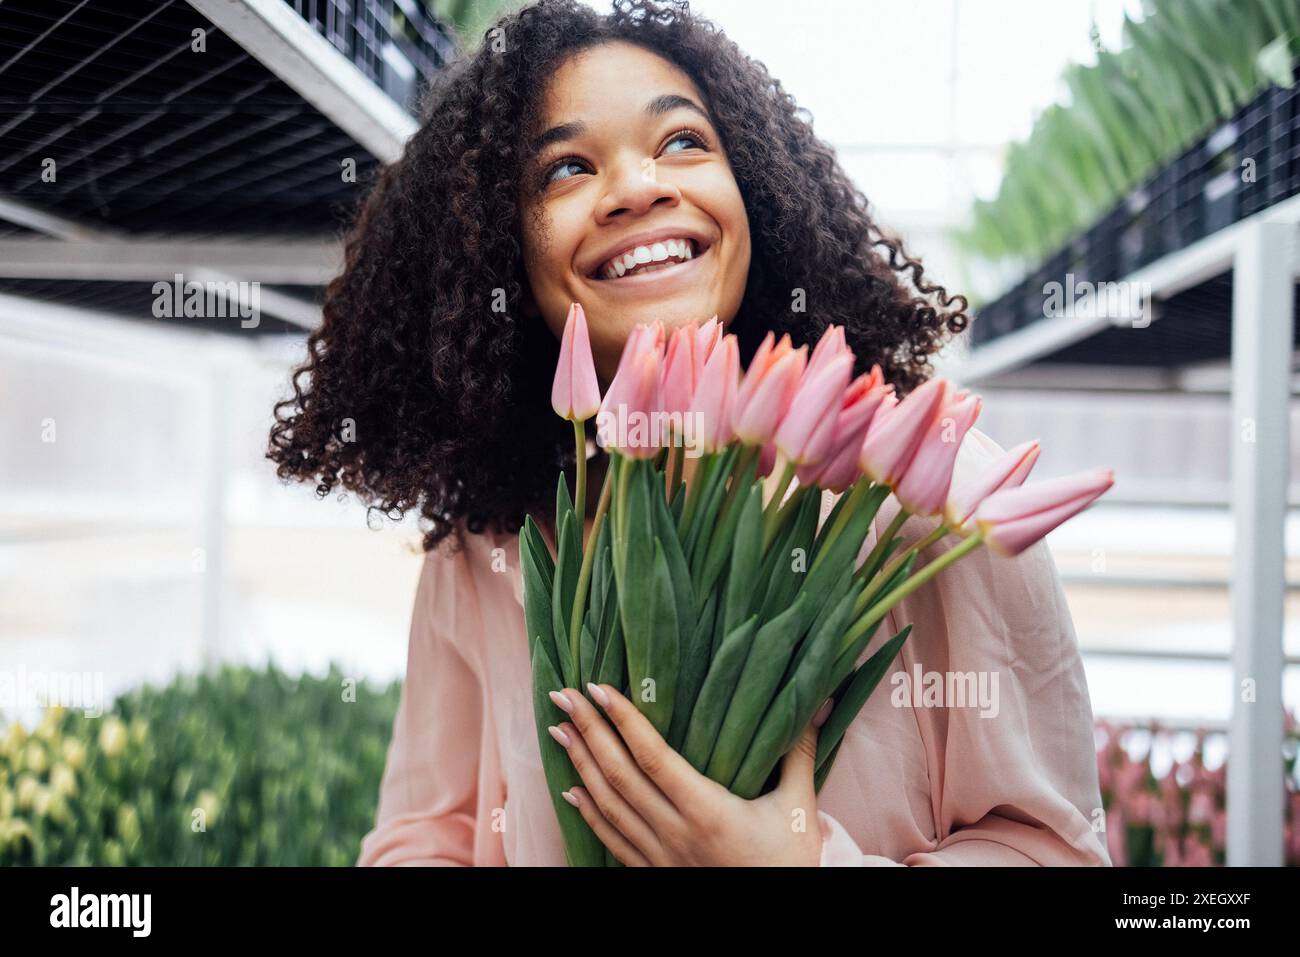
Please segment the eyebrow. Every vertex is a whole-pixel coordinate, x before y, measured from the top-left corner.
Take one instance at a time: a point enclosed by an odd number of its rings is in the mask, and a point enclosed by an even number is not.
[[[689,98],[676,94],[662,94],[649,101],[643,111],[646,116],[652,117],[661,116],[674,110],[683,108],[691,110],[699,115],[707,121],[712,122],[707,112],[698,104]],[[535,139],[532,145],[532,152],[536,155],[553,143],[574,139],[588,132],[588,126],[579,120],[552,127]]]

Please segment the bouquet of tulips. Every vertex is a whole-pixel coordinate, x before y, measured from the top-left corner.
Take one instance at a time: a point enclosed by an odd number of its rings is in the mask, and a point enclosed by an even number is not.
[[[667,741],[699,771],[747,799],[774,787],[778,764],[828,697],[834,706],[819,733],[815,783],[820,790],[846,730],[901,649],[910,625],[857,665],[880,623],[899,601],[982,544],[1005,556],[1017,554],[1094,501],[1113,483],[1108,470],[1022,486],[1039,453],[1035,441],[1012,448],[974,481],[950,488],[959,445],[980,411],[980,399],[935,377],[899,401],[877,367],[853,379],[854,360],[841,327],[830,327],[810,353],[768,333],[742,377],[737,341],[714,319],[665,333],[660,323],[635,327],[605,396],[600,396],[583,310],[575,302],[566,322],[552,396],[555,412],[573,423],[577,454],[575,494],[561,473],[555,502],[555,554],[530,517],[520,535],[525,617],[531,648],[534,711],[545,773],[572,867],[616,863],[561,792],[581,782],[566,753],[544,729],[565,719],[547,693],[604,682],[623,690]],[[589,536],[585,535],[587,420],[593,417],[610,460]],[[901,509],[866,557],[858,562],[877,511],[891,493]],[[905,550],[897,533],[908,515],[935,517],[934,530]],[[918,554],[950,534],[957,544],[918,569]],[[822,492],[840,495],[823,523]],[[682,478],[687,455],[696,460],[689,486]],[[765,502],[765,482],[775,471],[775,485]]]

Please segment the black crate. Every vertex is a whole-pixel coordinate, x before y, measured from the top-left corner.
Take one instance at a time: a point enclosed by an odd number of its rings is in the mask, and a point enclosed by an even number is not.
[[[991,340],[1045,317],[1046,285],[1055,281],[1068,291],[1071,273],[1076,284],[1085,281],[1097,283],[1121,279],[1138,269],[1223,228],[1300,193],[1300,85],[1289,88],[1269,87],[1153,174],[1141,187],[1134,189],[1086,231],[1065,244],[1014,287],[978,311],[980,321],[973,325],[972,344]],[[1252,161],[1253,183],[1245,175],[1245,160]]]

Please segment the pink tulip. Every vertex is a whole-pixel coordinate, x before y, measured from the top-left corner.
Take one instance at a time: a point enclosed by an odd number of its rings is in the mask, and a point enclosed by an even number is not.
[[[1114,484],[1113,472],[1107,469],[1073,475],[1034,484],[998,491],[986,498],[976,510],[974,519],[990,548],[999,554],[1012,556],[1020,553],[1065,521],[1083,510]]]
[[[837,416],[828,456],[822,461],[799,467],[797,474],[800,485],[816,484],[825,489],[838,493],[843,492],[856,481],[859,475],[858,451],[874,417],[892,395],[893,385],[883,384],[883,376],[879,365],[874,365],[870,373],[865,373],[853,381],[844,392],[841,408]]]
[[[738,390],[735,404],[732,410],[732,423],[736,436],[746,445],[761,447],[771,441],[780,422],[789,408],[806,364],[806,347],[793,348],[788,335],[783,335],[780,341],[772,346],[773,333],[769,332],[760,346]]]
[[[883,409],[875,417],[859,452],[859,463],[863,473],[875,481],[896,487],[937,415],[948,399],[950,384],[943,378],[935,378],[927,381],[895,406]]]
[[[696,386],[696,365],[695,361],[696,331],[692,326],[677,327],[669,341],[660,386],[662,410],[668,413],[685,413],[691,406]]]
[[[602,402],[598,416],[597,439],[603,447],[614,448],[632,457],[650,457],[657,453],[660,444],[651,441],[657,437],[651,427],[653,413],[660,408],[659,383],[663,349],[663,329],[659,322],[648,325],[638,325],[629,336],[616,373]]]
[[[789,462],[799,465],[820,462],[829,454],[837,417],[853,368],[853,355],[846,351],[834,355],[811,374],[805,372],[788,410],[782,419],[775,436],[775,445]]]
[[[994,492],[1008,488],[1016,488],[1023,484],[1038,458],[1040,447],[1038,441],[1028,441],[1005,452],[978,476],[952,489],[945,507],[945,521],[953,530],[962,528],[982,501]]]
[[[714,349],[722,337],[723,329],[715,313],[712,318],[697,328],[694,353],[695,361],[695,379],[697,386],[704,373],[704,368]]]
[[[818,373],[824,365],[841,355],[848,355],[852,358],[852,353],[846,345],[844,327],[832,325],[827,328],[818,342],[810,358],[804,376],[805,382]]]
[[[769,441],[761,449],[756,468],[756,477],[765,478],[771,474],[775,466],[778,450],[774,441]]]
[[[579,303],[573,302],[566,321],[553,384],[552,399],[553,408],[560,417],[572,421],[584,421],[595,415],[599,408],[601,397],[592,355],[585,313]]]
[[[658,352],[663,349],[664,335],[662,324],[657,321],[651,324],[639,324],[629,334],[619,361],[619,365],[601,404],[600,412],[615,412],[620,402],[626,402],[627,383],[631,375],[631,369],[640,355],[651,350]]]
[[[652,458],[658,453],[666,436],[656,435],[652,427],[651,415],[656,408],[661,359],[658,350],[644,350],[636,359],[629,373],[628,386],[625,398],[628,414],[626,420],[626,439],[620,444],[615,439],[615,447],[628,457],[637,459]]]
[[[712,351],[700,377],[690,411],[699,417],[697,422],[700,446],[704,452],[715,452],[726,446],[734,436],[731,424],[731,414],[739,384],[739,355],[737,339],[734,335],[726,335]]]
[[[915,515],[928,516],[938,514],[945,505],[950,488],[957,455],[964,438],[978,416],[981,406],[981,397],[959,392],[952,395],[932,422],[907,469],[895,489],[895,495],[903,508]]]

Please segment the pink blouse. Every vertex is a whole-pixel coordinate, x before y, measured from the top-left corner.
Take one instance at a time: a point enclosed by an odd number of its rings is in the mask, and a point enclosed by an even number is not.
[[[998,558],[979,548],[897,605],[862,656],[864,660],[909,621],[915,625],[898,658],[847,732],[818,800],[825,866],[954,865],[1107,865],[1090,701],[1073,626],[1050,551],[1042,541],[1015,559]],[[393,728],[375,826],[362,841],[359,865],[565,865],[563,846],[543,774],[531,700],[530,661],[523,616],[517,535],[463,534],[449,537],[425,557],[415,600],[406,678]],[[989,438],[972,429],[958,456],[957,481],[979,470],[1002,450]],[[878,514],[860,560],[898,510],[892,496]],[[934,527],[934,519],[911,518],[901,530],[909,545]],[[949,538],[921,556],[932,557],[952,545]],[[824,495],[823,518],[836,500]]]

